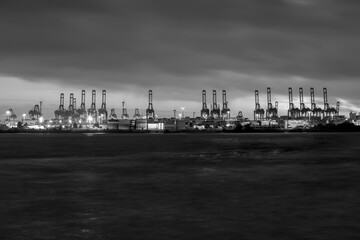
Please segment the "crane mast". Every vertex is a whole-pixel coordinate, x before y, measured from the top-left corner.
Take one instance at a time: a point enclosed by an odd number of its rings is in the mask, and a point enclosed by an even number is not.
[[[305,106],[303,98],[303,89],[301,86],[299,89],[300,104],[300,110],[302,110],[306,107]]]
[[[213,90],[213,101],[211,115],[213,119],[215,119],[219,118],[220,114],[220,110],[218,105],[217,104],[217,95],[216,90]]]
[[[278,114],[277,115],[278,111],[277,108],[272,105],[271,94],[271,88],[269,87],[267,87],[267,102],[266,117],[268,120],[272,119],[277,118]]]
[[[106,90],[103,90],[102,93],[102,102],[101,109],[106,109]]]
[[[269,86],[267,89],[267,107],[268,109],[272,109],[271,96],[271,89]]]
[[[226,90],[223,90],[222,93],[222,100],[223,106],[222,113],[223,119],[231,117],[230,116],[230,108],[229,110],[226,94]]]
[[[92,101],[91,106],[88,110],[88,115],[91,120],[95,122],[97,121],[97,117],[96,102],[96,90],[92,90]]]
[[[290,111],[292,109],[294,109],[293,99],[292,88],[290,88],[288,89],[289,99],[289,107]]]
[[[201,112],[200,114],[202,118],[207,119],[209,115],[209,109],[207,108],[206,97],[206,90],[202,90],[202,107]]]
[[[337,101],[336,106],[336,116],[339,116],[340,112],[340,103],[341,102]]]
[[[261,107],[259,101],[259,91],[257,90],[255,90],[255,105],[254,116],[254,120],[263,120],[265,111]]]
[[[323,88],[323,92],[324,106],[324,107],[325,112],[329,107],[328,99],[327,94],[327,89],[325,88]]]
[[[152,90],[149,90],[149,98],[148,109],[146,111],[146,118],[149,119],[154,119],[155,117],[155,113],[153,107],[152,96],[153,98]]]
[[[96,90],[92,90],[92,102],[91,107],[92,109],[96,109]]]
[[[81,99],[81,104],[80,109],[85,110],[85,90],[82,90]]]
[[[102,102],[101,107],[102,108],[98,109],[99,115],[103,124],[104,123],[107,121],[108,117],[108,113],[106,107],[106,90],[102,90]]]
[[[64,111],[64,93],[61,93],[60,96],[60,102],[59,109],[60,111]]]
[[[315,99],[315,95],[314,88],[310,88],[311,100],[311,110],[314,110],[316,107]]]
[[[141,116],[138,108],[136,108],[135,111],[135,113],[133,117],[136,119],[140,118],[140,116]]]
[[[72,115],[74,112],[74,101],[73,103],[74,98],[74,94],[72,93],[70,93],[69,107],[68,110]]]

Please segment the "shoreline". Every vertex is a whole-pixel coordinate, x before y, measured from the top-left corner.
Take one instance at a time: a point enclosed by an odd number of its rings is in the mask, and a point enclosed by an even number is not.
[[[89,129],[85,129],[77,130],[79,129],[55,130],[50,129],[40,130],[28,130],[18,129],[0,130],[0,134],[14,134],[21,133],[42,134],[46,133],[53,134],[63,134],[69,133],[73,134],[82,133],[104,134],[108,133],[119,134],[180,134],[210,134],[233,133],[235,134],[240,133],[295,133],[300,133],[323,132],[360,132],[360,126],[355,128],[331,128],[309,129],[292,129],[288,130],[284,129],[259,129],[235,130],[192,130],[172,131],[160,130],[156,131],[148,130],[106,130],[98,129],[100,130]]]

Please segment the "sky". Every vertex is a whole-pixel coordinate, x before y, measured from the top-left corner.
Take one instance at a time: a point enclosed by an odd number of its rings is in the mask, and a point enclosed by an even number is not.
[[[147,106],[148,89],[153,89],[153,103],[155,111],[159,117],[173,116],[173,109],[179,110],[184,105],[186,115],[200,115],[201,106],[201,90],[206,89],[208,108],[212,99],[212,90],[217,90],[219,103],[221,103],[221,91],[226,90],[232,117],[242,110],[246,117],[252,118],[254,106],[254,91],[259,89],[261,106],[266,109],[266,88],[271,86],[273,102],[278,100],[280,115],[286,115],[288,104],[287,92],[289,87],[293,88],[295,105],[299,106],[298,88],[303,86],[305,104],[310,105],[310,87],[315,87],[317,105],[323,106],[322,89],[327,87],[330,106],[335,106],[338,100],[341,104],[341,115],[353,111],[360,112],[359,82],[360,74],[360,1],[355,0],[154,0],[1,0],[0,5],[0,111],[2,120],[7,109],[12,108],[18,116],[27,112],[42,100],[45,118],[54,118],[54,111],[58,108],[60,92],[65,94],[65,108],[69,103],[69,94],[74,93],[79,106],[81,90],[86,90],[86,108],[91,106],[91,90],[97,90],[97,107],[101,107],[101,90],[107,90],[107,109],[115,108],[119,116],[122,100],[131,116],[138,107],[143,114]]]

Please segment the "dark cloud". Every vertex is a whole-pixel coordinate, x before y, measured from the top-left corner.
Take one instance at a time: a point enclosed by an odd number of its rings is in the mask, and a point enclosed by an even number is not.
[[[2,33],[0,40],[0,74],[19,77],[31,81],[52,81],[60,84],[91,85],[122,89],[126,85],[146,87],[174,87],[189,90],[189,96],[205,88],[239,88],[253,92],[254,88],[268,85],[277,86],[281,84],[296,84],[291,77],[298,76],[314,81],[306,84],[325,85],[331,82],[351,85],[357,83],[360,73],[358,65],[360,52],[359,41],[360,6],[359,1],[343,0],[249,0],[245,1],[231,0],[184,0],[180,1],[158,0],[97,1],[93,0],[19,0],[15,1],[6,0],[0,2],[0,29]]]

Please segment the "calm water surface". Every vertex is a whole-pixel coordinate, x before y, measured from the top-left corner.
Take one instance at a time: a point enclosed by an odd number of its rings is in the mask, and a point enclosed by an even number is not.
[[[301,133],[281,134],[63,134],[0,134],[0,239],[337,239],[360,239],[360,143],[360,133]]]

